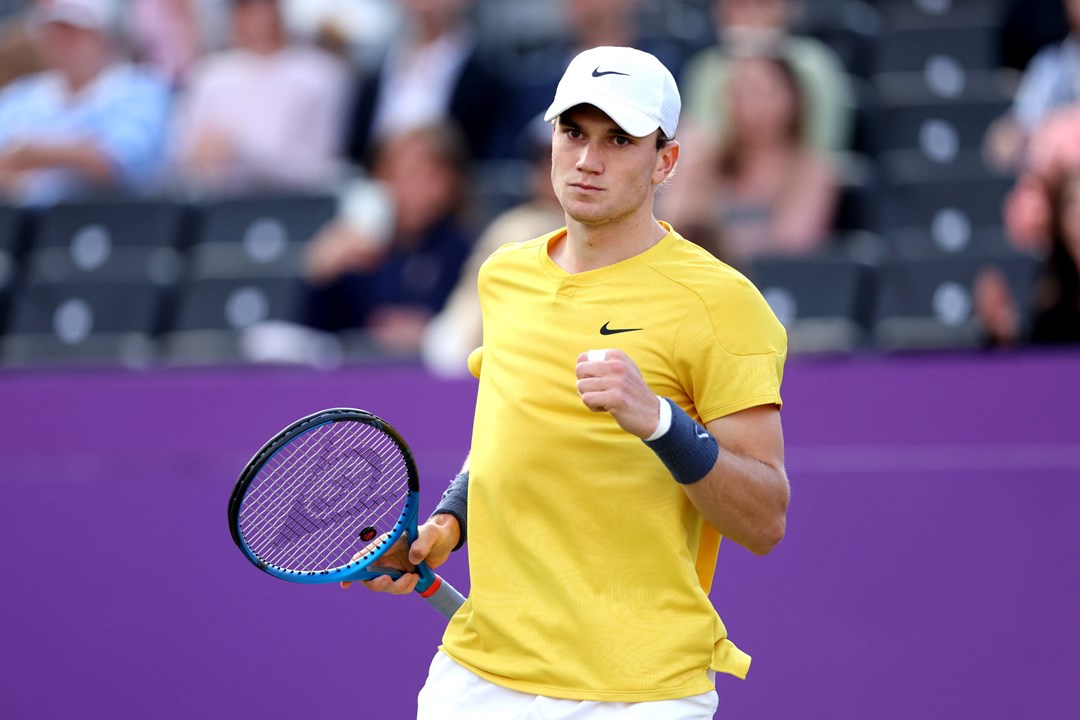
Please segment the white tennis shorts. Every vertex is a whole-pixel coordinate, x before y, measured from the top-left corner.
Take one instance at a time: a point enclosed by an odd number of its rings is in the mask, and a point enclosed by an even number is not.
[[[711,720],[717,708],[718,699],[716,691],[674,700],[633,703],[583,701],[552,698],[515,691],[494,684],[469,671],[441,652],[437,652],[431,664],[427,681],[418,696],[417,720]],[[715,676],[710,670],[710,680]]]

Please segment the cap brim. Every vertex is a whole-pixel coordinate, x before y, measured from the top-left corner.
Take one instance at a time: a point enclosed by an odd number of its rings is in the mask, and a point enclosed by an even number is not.
[[[559,115],[576,106],[586,104],[596,107],[609,116],[620,128],[633,137],[644,137],[649,135],[660,127],[659,121],[630,106],[619,98],[597,94],[593,94],[586,98],[576,96],[556,97],[545,114],[545,121],[550,122],[554,121]]]

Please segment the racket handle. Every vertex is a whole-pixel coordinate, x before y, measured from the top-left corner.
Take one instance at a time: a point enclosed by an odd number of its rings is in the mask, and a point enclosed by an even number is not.
[[[446,618],[450,619],[466,599],[449,583],[445,581],[439,576],[435,574],[435,580],[428,588],[420,593],[423,598]]]

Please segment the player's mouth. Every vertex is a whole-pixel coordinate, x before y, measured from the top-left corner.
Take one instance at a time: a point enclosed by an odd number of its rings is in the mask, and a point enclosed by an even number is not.
[[[576,190],[587,193],[598,192],[603,191],[603,188],[585,183],[570,183],[569,185]]]

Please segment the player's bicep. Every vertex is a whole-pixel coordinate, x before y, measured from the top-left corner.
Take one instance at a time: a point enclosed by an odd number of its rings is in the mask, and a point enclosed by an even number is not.
[[[784,443],[779,409],[776,405],[768,404],[749,408],[713,420],[707,423],[706,427],[723,449],[736,455],[756,460],[778,470],[783,469],[784,457]]]

